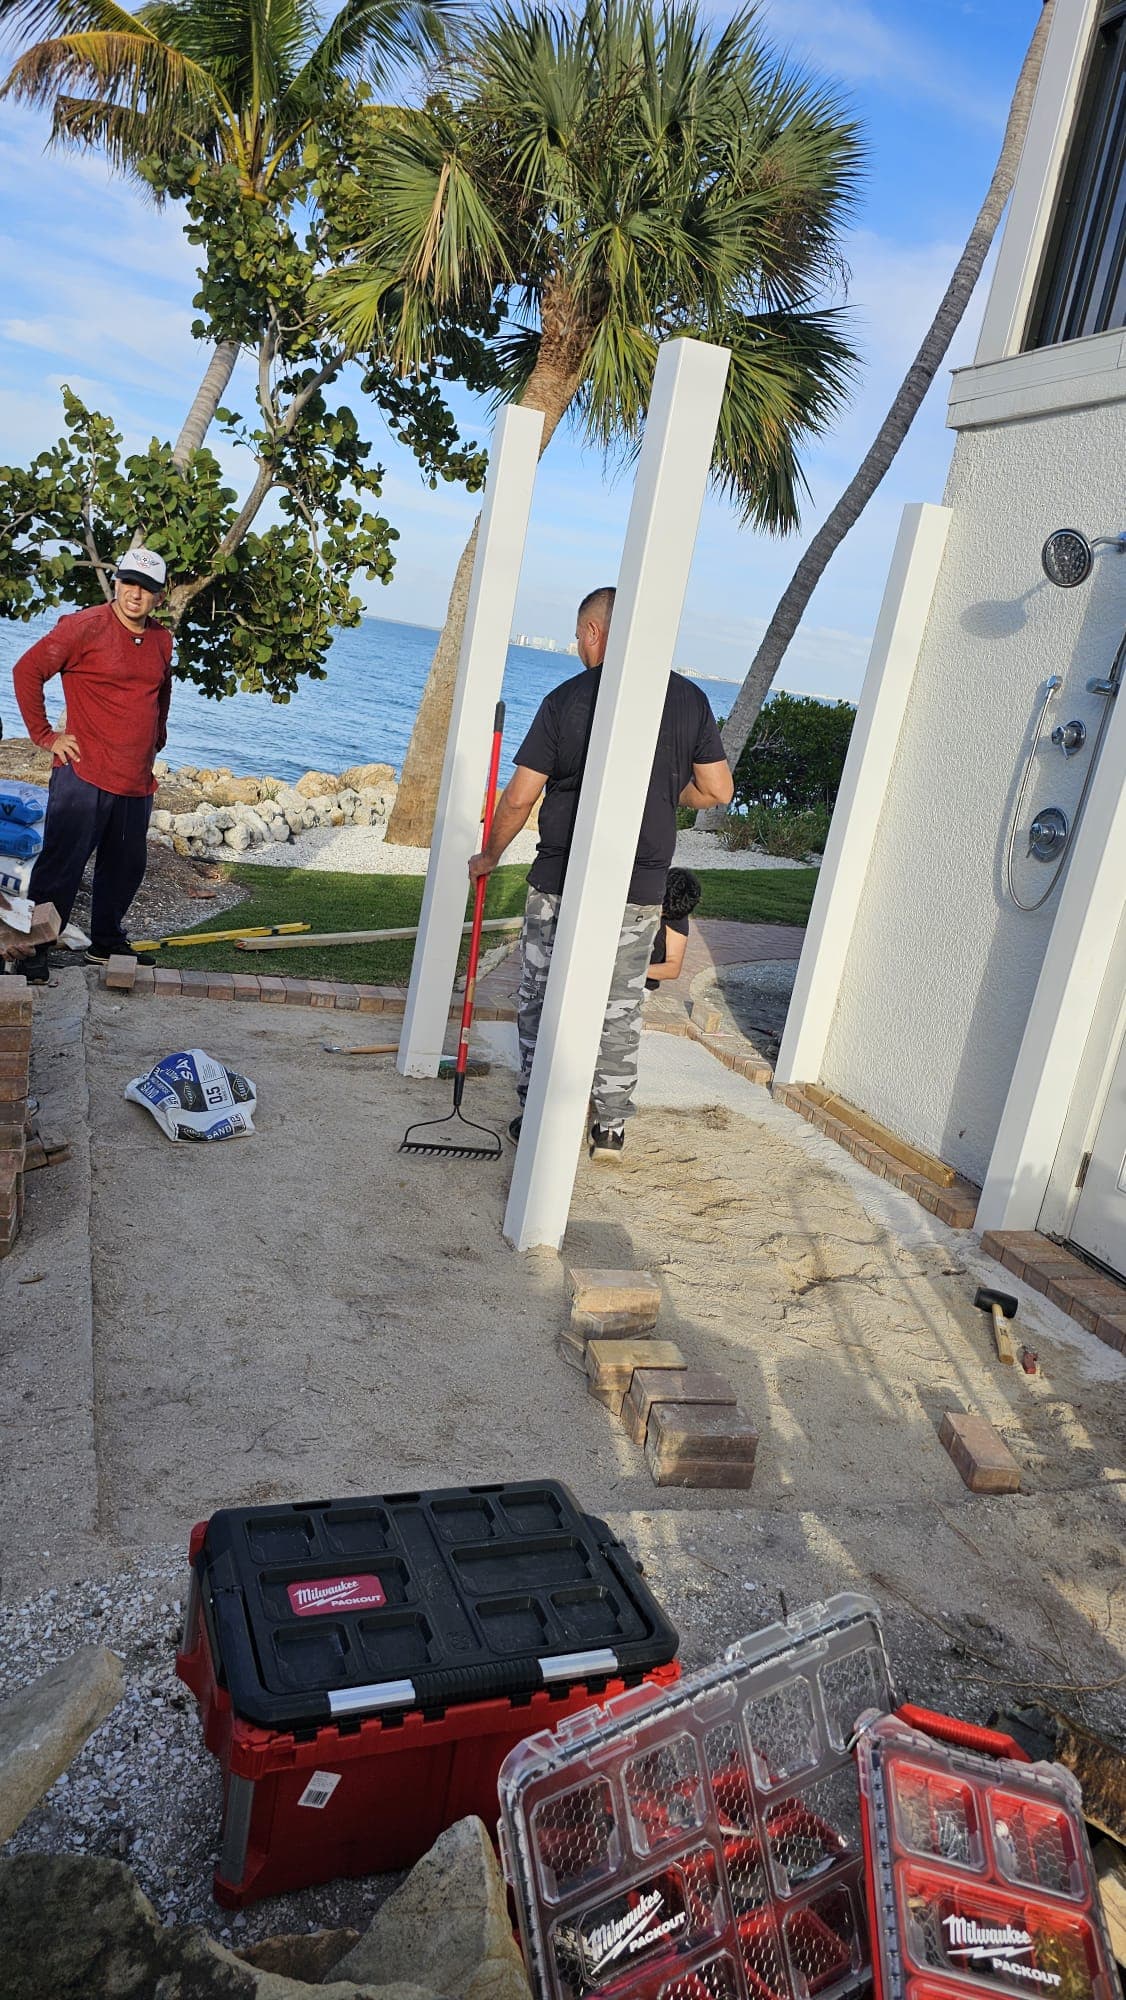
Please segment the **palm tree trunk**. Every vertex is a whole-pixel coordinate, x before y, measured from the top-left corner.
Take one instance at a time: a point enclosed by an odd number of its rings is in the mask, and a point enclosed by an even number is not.
[[[201,446],[232,374],[241,348],[237,342],[218,342],[215,347],[210,361],[173,451],[173,462],[181,471],[185,467],[191,454]]]
[[[432,836],[462,637],[468,602],[480,519],[478,515],[457,568],[445,619],[412,732],[386,834],[387,842],[412,847],[429,846]],[[523,406],[544,412],[545,420],[540,457],[581,384],[581,369],[560,367],[541,356],[520,399]]]
[[[1045,0],[1016,85],[998,161],[984,201],[934,319],[884,421],[858,471],[803,554],[767,628],[722,732],[727,759],[734,770],[780,665],[817,584],[830,559],[888,471],[935,376],[969,302],[1014,183],[1056,0]],[[712,808],[698,815],[696,827],[713,828],[721,823],[725,810]]]

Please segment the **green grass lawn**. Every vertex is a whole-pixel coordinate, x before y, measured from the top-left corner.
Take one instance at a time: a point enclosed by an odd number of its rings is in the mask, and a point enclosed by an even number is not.
[[[229,874],[249,890],[249,900],[191,928],[201,931],[305,921],[317,932],[402,927],[418,923],[424,879],[414,876],[361,875],[235,864]],[[330,948],[296,947],[265,952],[241,952],[230,942],[160,952],[161,965],[403,985],[409,977],[413,940]],[[704,893],[697,915],[741,921],[804,925],[817,879],[815,869],[699,870]],[[490,877],[485,912],[490,918],[521,914],[528,870],[522,866],[502,866]],[[499,933],[486,934],[486,944],[499,942]]]

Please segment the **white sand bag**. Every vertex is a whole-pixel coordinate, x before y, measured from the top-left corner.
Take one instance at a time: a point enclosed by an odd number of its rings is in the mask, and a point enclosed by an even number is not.
[[[162,1131],[172,1140],[209,1141],[253,1133],[253,1114],[257,1103],[254,1083],[198,1048],[166,1056],[145,1075],[133,1079],[125,1088],[124,1097],[150,1110]]]

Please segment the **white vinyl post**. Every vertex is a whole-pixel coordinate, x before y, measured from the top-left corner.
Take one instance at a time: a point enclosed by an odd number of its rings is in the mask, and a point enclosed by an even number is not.
[[[467,861],[478,845],[493,720],[502,685],[542,435],[543,413],[511,404],[502,411],[494,433],[427,874],[397,1060],[400,1074],[434,1077],[438,1072],[448,1020],[468,891]]]
[[[562,1244],[610,984],[713,448],[730,356],[726,349],[685,338],[667,342],[659,353],[625,542],[616,603],[590,741],[521,1133],[503,1227],[505,1236],[519,1250]]]

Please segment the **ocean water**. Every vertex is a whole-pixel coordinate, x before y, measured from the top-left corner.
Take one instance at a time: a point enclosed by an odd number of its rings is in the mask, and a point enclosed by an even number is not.
[[[174,684],[165,757],[173,766],[228,767],[237,775],[270,775],[292,783],[308,768],[335,773],[360,762],[387,762],[400,769],[438,636],[434,630],[367,616],[358,627],[338,632],[329,651],[326,681],[304,682],[288,703],[281,706],[260,695],[240,695],[215,701],[183,682]],[[503,755],[510,760],[545,693],[581,669],[575,657],[513,645],[509,648],[502,692],[507,708]],[[12,689],[11,667],[20,654],[54,623],[54,615],[22,624],[0,621],[0,715],[6,735],[25,734]],[[734,699],[735,682],[698,681],[717,715],[725,715]],[[60,681],[47,684],[47,713],[53,719],[62,705]]]

